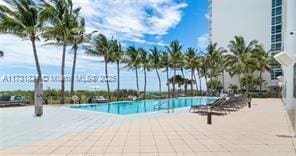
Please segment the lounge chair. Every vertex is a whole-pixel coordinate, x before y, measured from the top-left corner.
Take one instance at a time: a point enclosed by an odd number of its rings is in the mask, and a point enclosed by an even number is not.
[[[18,96],[2,96],[4,97],[0,97],[0,106],[9,106],[22,105],[26,105],[24,104],[29,103],[22,98],[24,97]]]
[[[131,101],[137,101],[139,99],[135,96],[128,96],[128,99]]]
[[[212,103],[209,103],[205,105],[195,105],[191,106],[190,110],[189,110],[191,113],[191,110],[194,110],[194,113],[197,109],[199,111],[206,110],[210,107],[214,107],[220,105],[224,100],[225,102],[225,98],[220,98],[216,100]]]
[[[205,105],[201,106],[198,107],[199,112],[208,113],[208,111],[214,111],[221,112],[221,111],[227,114],[231,111],[236,111],[240,109],[245,106],[246,106],[247,100],[246,96],[242,95],[238,95],[240,96],[234,96],[227,99],[226,98],[222,98],[222,100],[217,100],[212,104]]]
[[[226,98],[222,98],[217,100],[213,103],[212,104],[202,105],[195,108],[196,110],[197,108],[199,112],[208,113],[209,109],[212,113],[212,111],[222,112],[221,111],[227,114],[231,111],[235,111],[240,109],[244,104],[244,98],[241,96],[237,96],[239,97],[231,97],[227,99]]]
[[[102,96],[98,96],[93,98],[92,99],[92,103],[105,103],[110,101]]]
[[[221,107],[223,107],[223,109],[228,111],[228,112],[232,111],[236,111],[239,110],[246,105],[246,99],[244,95],[238,95],[240,96],[235,96],[231,97],[226,101],[222,104],[221,103]]]

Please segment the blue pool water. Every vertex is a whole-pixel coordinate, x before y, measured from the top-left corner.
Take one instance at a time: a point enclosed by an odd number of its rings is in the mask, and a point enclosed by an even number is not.
[[[204,105],[208,103],[210,103],[216,100],[215,98],[209,98],[191,97],[188,97],[184,98],[176,98],[170,99],[154,100],[132,101],[119,102],[115,102],[99,104],[93,104],[85,105],[71,106],[71,108],[101,112],[116,114],[122,115],[135,114],[141,113],[158,111],[163,110],[167,110],[168,108],[172,109],[185,107],[189,107],[193,105]]]

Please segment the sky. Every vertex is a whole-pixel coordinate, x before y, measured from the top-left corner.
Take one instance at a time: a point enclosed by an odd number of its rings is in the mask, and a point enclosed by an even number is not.
[[[189,47],[193,47],[201,51],[205,49],[208,43],[208,0],[112,0],[73,0],[75,7],[81,7],[82,15],[86,20],[87,31],[91,32],[95,30],[106,35],[109,38],[113,37],[121,41],[124,47],[131,45],[138,47],[143,47],[148,50],[154,46],[163,47],[167,45],[174,40],[178,40],[183,46],[184,51]],[[9,35],[0,34],[0,50],[4,51],[5,55],[0,61],[0,91],[13,90],[34,90],[34,83],[30,82],[31,76],[36,75],[36,70],[30,41],[22,39]],[[82,48],[78,53],[76,74],[83,77],[85,81],[75,81],[75,90],[106,90],[106,85],[102,82],[87,81],[95,75],[100,79],[104,74],[104,64],[101,57],[88,56]],[[60,75],[62,47],[47,46],[42,40],[37,43],[37,49],[41,66],[42,73],[50,78]],[[132,89],[136,89],[136,85],[135,72],[124,68],[125,64],[121,64],[121,88]],[[150,71],[148,74],[147,91],[158,91],[158,86],[157,77],[155,71]],[[66,58],[66,75],[70,75],[73,61],[73,54],[72,49],[68,47]],[[60,82],[53,82],[52,79],[44,83],[44,88],[60,88]],[[116,64],[109,64],[109,73],[116,76]],[[143,71],[139,71],[140,90],[143,90]],[[166,89],[165,84],[166,77],[163,71],[161,75],[163,90]],[[111,82],[111,90],[115,90],[118,82]],[[70,90],[70,82],[66,82],[66,89]],[[190,78],[190,71],[185,71],[186,77]],[[202,79],[202,87],[205,88],[204,83]],[[28,81],[26,82],[16,82],[18,81]],[[0,4],[4,4],[1,0]],[[172,71],[169,75],[172,76]]]

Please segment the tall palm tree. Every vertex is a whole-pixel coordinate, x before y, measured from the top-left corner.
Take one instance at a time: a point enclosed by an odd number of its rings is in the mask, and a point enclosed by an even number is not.
[[[197,53],[196,49],[192,48],[188,48],[185,54],[185,69],[190,69],[191,71],[191,79],[190,83],[191,87],[191,96],[195,95],[193,93],[193,83],[197,84],[196,85],[196,89],[198,92],[198,88],[197,81],[195,75],[195,70],[198,66],[198,60]]]
[[[85,22],[84,18],[76,17],[77,19],[77,23],[76,27],[72,28],[70,32],[69,38],[69,42],[72,46],[72,47],[74,54],[72,69],[71,89],[71,92],[70,90],[71,95],[74,95],[74,86],[75,74],[76,66],[77,56],[77,52],[80,46],[81,45],[85,43],[90,41],[91,40],[91,36],[95,31],[91,32],[93,33],[87,34],[85,32]]]
[[[219,60],[219,64],[220,64],[222,68],[221,67],[222,81],[223,93],[225,90],[225,72],[227,71],[226,60],[226,56],[224,55],[222,55]]]
[[[144,74],[144,94],[143,98],[146,99],[147,83],[147,71],[150,71],[151,70],[151,66],[149,58],[149,54],[145,49],[141,48],[138,49],[138,50],[140,54],[141,60],[141,67],[143,68]]]
[[[159,72],[159,68],[161,68],[161,56],[160,58],[161,54],[160,51],[156,48],[158,47],[153,47],[153,49],[150,49],[150,52],[149,59],[151,63],[151,67],[155,69],[157,76],[159,84],[159,92],[160,96],[162,94],[161,85],[161,81]]]
[[[208,65],[209,67],[209,62],[208,58],[204,55],[201,55],[200,58],[200,68],[196,68],[198,69],[200,74],[199,73],[200,77],[204,77],[206,82],[206,91],[208,95],[209,92],[209,88],[207,84],[209,75],[209,69]]]
[[[61,76],[61,104],[65,104],[65,76],[64,78],[65,70],[65,62],[67,46],[68,43],[71,30],[72,29],[77,25],[75,18],[79,15],[81,8],[73,8],[73,5],[72,0],[42,0],[44,6],[43,7],[41,14],[44,20],[47,20],[50,25],[43,34],[43,38],[44,37],[48,40],[54,40],[56,41],[56,45],[60,45],[63,47],[62,50]]]
[[[170,96],[170,90],[169,75],[169,68],[171,64],[170,60],[170,56],[169,56],[168,52],[163,52],[161,56],[160,55],[161,59],[161,63],[160,64],[161,68],[162,68],[166,69],[164,70],[166,73],[167,82],[166,85],[167,83],[168,95],[168,99]]]
[[[225,56],[226,60],[226,65],[234,70],[230,70],[230,75],[237,74],[239,75],[239,82],[241,81],[241,77],[240,75],[242,74],[245,76],[251,76],[252,73],[257,69],[258,65],[258,60],[254,57],[253,53],[256,48],[256,45],[259,43],[255,40],[253,40],[248,43],[246,43],[246,42],[242,36],[235,36],[234,40],[230,41],[229,47],[230,51],[230,53]],[[249,91],[249,85],[248,84],[246,88],[247,94]]]
[[[0,33],[7,34],[12,34],[24,39],[27,39],[31,41],[34,57],[37,72],[38,78],[37,76],[37,80],[40,84],[42,80],[42,75],[36,46],[36,42],[39,38],[38,34],[42,29],[42,23],[39,6],[37,6],[34,0],[3,0],[8,5],[0,5]],[[35,115],[40,117],[43,113],[42,110],[42,106],[39,105],[35,98]],[[42,93],[41,91],[39,96],[43,97]],[[42,88],[39,90],[43,90]]]
[[[137,93],[138,95],[139,93],[139,89],[138,72],[139,67],[140,69],[141,63],[141,55],[139,51],[140,50],[138,50],[133,46],[129,46],[127,50],[127,60],[124,62],[127,62],[127,67],[132,70],[135,70],[136,76]]]
[[[262,85],[263,80],[262,76],[263,72],[267,71],[270,72],[271,70],[270,64],[271,58],[270,60],[269,52],[266,52],[263,47],[262,45],[257,45],[255,51],[254,49],[253,53],[258,60],[259,79],[260,84],[259,87],[260,94],[262,94]]]
[[[210,79],[212,80],[212,78],[217,78],[218,75],[222,73],[223,68],[223,64],[222,59],[223,61],[223,55],[221,54],[225,53],[225,51],[222,47],[218,48],[217,45],[217,43],[212,43],[208,45],[207,50],[206,56],[208,60],[209,74]]]
[[[119,101],[120,91],[120,63],[123,61],[124,53],[120,42],[116,40],[112,40],[111,43],[111,45],[112,43],[114,48],[113,51],[111,53],[111,61],[115,63],[116,63],[117,67],[117,101]]]
[[[173,82],[173,98],[175,95],[175,89],[176,79],[175,81],[176,74],[176,70],[179,69],[180,62],[182,61],[182,56],[181,49],[182,51],[182,46],[179,42],[175,40],[176,41],[172,41],[169,47],[166,47],[166,48],[170,55],[171,69],[172,67],[174,71]]]
[[[178,59],[180,59],[178,64],[177,65],[178,69],[180,69],[182,76],[184,81],[182,81],[183,84],[181,85],[187,86],[187,84],[185,84],[189,82],[190,81],[185,81],[186,78],[184,73],[185,63],[187,62],[184,61],[185,57],[186,56],[182,53],[184,52],[180,52],[180,58]],[[187,95],[187,89],[184,88],[185,91],[185,95]]]
[[[202,93],[202,89],[201,82],[202,84],[201,80],[202,76],[201,70],[202,72],[202,67],[203,61],[202,60],[203,56],[203,52],[199,52],[197,55],[197,60],[198,58],[197,65],[196,70],[197,70],[199,82],[199,90],[201,95]]]
[[[97,56],[101,56],[104,58],[105,72],[105,79],[107,88],[107,92],[109,100],[111,100],[110,88],[109,84],[108,69],[108,64],[111,60],[111,54],[114,50],[115,48],[111,41],[108,40],[106,36],[102,34],[98,34],[96,37],[95,35],[92,41],[91,40],[91,45],[87,47],[86,48],[87,51],[86,52],[87,54]]]

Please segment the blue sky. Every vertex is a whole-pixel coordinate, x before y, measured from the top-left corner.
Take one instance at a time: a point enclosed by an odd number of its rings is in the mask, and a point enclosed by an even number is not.
[[[132,45],[144,47],[148,49],[155,45],[161,47],[167,45],[173,40],[178,40],[183,44],[184,50],[189,47],[193,47],[203,51],[208,41],[208,23],[207,18],[208,0],[148,0],[144,1],[132,0],[116,0],[112,1],[106,0],[73,0],[75,6],[82,6],[82,15],[86,18],[87,24],[87,31],[97,30],[101,33],[105,34],[109,37],[113,37],[121,41],[124,46]],[[17,38],[13,36],[0,34],[0,50],[5,51],[5,57],[0,59],[0,73],[1,75],[0,90],[14,90],[18,89],[27,90],[32,90],[34,86],[33,83],[23,83],[17,82],[13,83],[3,82],[3,77],[10,74],[23,75],[34,75],[36,71],[34,63],[31,45],[29,41]],[[61,55],[61,47],[43,46],[44,42],[40,41],[37,46],[43,74],[48,75],[56,75],[60,74]],[[102,76],[104,72],[102,58],[98,57],[92,57],[85,55],[83,50],[80,49],[77,62],[77,74],[84,75],[93,75]],[[135,73],[124,68],[121,72],[121,88],[136,89],[135,77]],[[76,82],[76,89],[90,90],[90,86],[98,86],[99,91],[105,89],[105,83],[81,82]],[[155,71],[148,72],[148,90],[153,91],[158,90]],[[66,74],[71,74],[71,68],[73,57],[70,47],[66,57]],[[50,83],[46,82],[43,87],[59,88],[61,83]],[[116,75],[116,70],[115,65],[109,64],[110,74]],[[163,90],[165,90],[165,73],[161,73],[161,77],[163,81]],[[143,73],[140,71],[140,85],[143,81]],[[111,83],[111,89],[116,89],[116,83]],[[66,88],[69,89],[70,83],[66,83]],[[189,77],[189,71],[185,71],[186,75]]]

